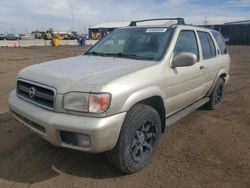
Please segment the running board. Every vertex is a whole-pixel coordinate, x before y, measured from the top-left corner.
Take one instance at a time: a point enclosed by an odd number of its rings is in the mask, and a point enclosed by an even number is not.
[[[167,126],[171,126],[170,125],[176,122],[182,118],[186,116],[192,112],[196,110],[202,106],[209,101],[209,98],[204,98],[200,100],[187,107],[180,111],[172,115],[167,118],[166,117],[166,121],[165,125]]]

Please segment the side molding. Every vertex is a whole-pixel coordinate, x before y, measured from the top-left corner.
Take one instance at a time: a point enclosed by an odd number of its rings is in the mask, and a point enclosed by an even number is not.
[[[186,116],[192,112],[196,110],[208,102],[209,102],[209,98],[204,98],[200,100],[187,107],[180,111],[174,114],[169,117],[166,118],[166,126],[169,126]]]

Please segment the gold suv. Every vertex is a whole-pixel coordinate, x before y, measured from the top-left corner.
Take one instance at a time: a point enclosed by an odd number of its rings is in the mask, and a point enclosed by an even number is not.
[[[166,126],[171,124],[198,108],[204,105],[209,109],[217,109],[221,104],[225,85],[229,80],[230,57],[223,38],[219,32],[208,29],[187,25],[182,18],[173,18],[169,19],[145,20],[131,22],[130,26],[115,30],[104,38],[82,55],[75,57],[57,60],[31,66],[21,70],[17,78],[17,87],[9,96],[9,106],[16,119],[54,145],[60,146],[87,152],[106,152],[110,162],[126,173],[132,173],[142,169],[148,164],[155,152],[161,136]]]

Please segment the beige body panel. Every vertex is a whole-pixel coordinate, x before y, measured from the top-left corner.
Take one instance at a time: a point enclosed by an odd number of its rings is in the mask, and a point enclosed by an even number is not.
[[[16,96],[15,91],[10,94],[9,101],[9,108],[13,111],[16,118],[19,121],[35,133],[41,136],[52,144],[57,146],[64,147],[89,152],[101,152],[111,150],[115,145],[117,141],[119,135],[120,129],[124,120],[126,113],[121,113],[103,118],[97,118],[82,116],[73,115],[53,112],[43,109],[23,100]],[[91,142],[90,147],[80,147],[66,144],[60,139],[59,132],[60,130],[86,134],[90,136]],[[34,128],[28,123],[20,118],[20,116],[27,118],[31,121],[39,125],[41,125],[45,128],[46,132],[44,133]]]
[[[209,91],[211,91],[219,76],[223,74],[229,75],[230,61],[229,55],[221,55],[217,53],[216,57],[207,60],[203,60],[201,46],[198,39],[198,46],[200,55],[200,58],[198,62],[192,66],[188,67],[183,67],[171,68],[171,57],[180,31],[185,30],[192,30],[196,32],[196,37],[198,38],[196,31],[202,31],[211,32],[207,29],[197,28],[190,26],[179,26],[176,30],[168,49],[166,55],[160,63],[137,72],[134,74],[128,75],[112,82],[108,85],[102,88],[102,91],[113,91],[112,95],[114,95],[113,106],[106,112],[110,115],[118,111],[122,112],[127,111],[135,104],[144,99],[154,96],[161,96],[164,101],[166,116],[168,116],[204,97],[208,95]],[[216,46],[217,51],[218,47],[213,37]],[[204,69],[199,69],[202,65]]]
[[[47,135],[41,134],[27,125],[30,129],[56,145],[85,151],[96,152],[111,150],[115,145],[119,135],[126,113],[134,105],[145,99],[156,96],[161,97],[167,117],[173,114],[204,97],[208,96],[211,92],[215,83],[221,75],[225,75],[225,84],[229,79],[230,58],[228,54],[224,55],[220,54],[215,39],[211,36],[215,43],[217,52],[216,57],[207,60],[203,60],[200,43],[198,38],[197,31],[202,31],[211,32],[207,29],[184,25],[175,26],[175,31],[165,55],[162,60],[158,62],[141,60],[139,61],[122,58],[100,57],[83,57],[69,58],[65,60],[53,61],[52,64],[43,64],[34,66],[26,69],[20,72],[19,77],[25,79],[38,83],[50,86],[57,89],[56,104],[56,108],[54,112],[38,107],[33,104],[23,100],[16,96],[15,91],[10,95],[9,102],[10,109],[15,112],[28,119],[44,126],[48,133]],[[72,114],[68,114],[63,108],[62,102],[64,93],[71,91],[92,92],[108,92],[112,95],[110,107],[105,113],[99,114],[82,113]],[[198,41],[199,57],[198,62],[191,66],[172,68],[171,61],[172,63],[173,52],[179,33],[181,30],[191,30],[195,32]],[[66,145],[61,141],[57,134],[58,130],[64,130],[83,133],[91,136],[91,147],[87,148],[82,148],[74,146]],[[81,67],[74,74],[74,67],[70,67],[68,63],[72,63],[76,66]],[[57,67],[59,63],[62,67]],[[65,71],[65,74],[59,73]]]

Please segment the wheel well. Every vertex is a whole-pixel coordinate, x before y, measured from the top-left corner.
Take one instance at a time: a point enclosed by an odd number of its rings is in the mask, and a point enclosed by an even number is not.
[[[225,83],[225,81],[226,73],[224,73],[220,75],[220,79],[221,77]]]
[[[155,96],[148,98],[141,101],[136,104],[143,104],[148,105],[154,108],[158,113],[161,119],[162,127],[162,132],[164,132],[165,128],[165,123],[166,117],[164,104],[163,99],[159,96]]]

